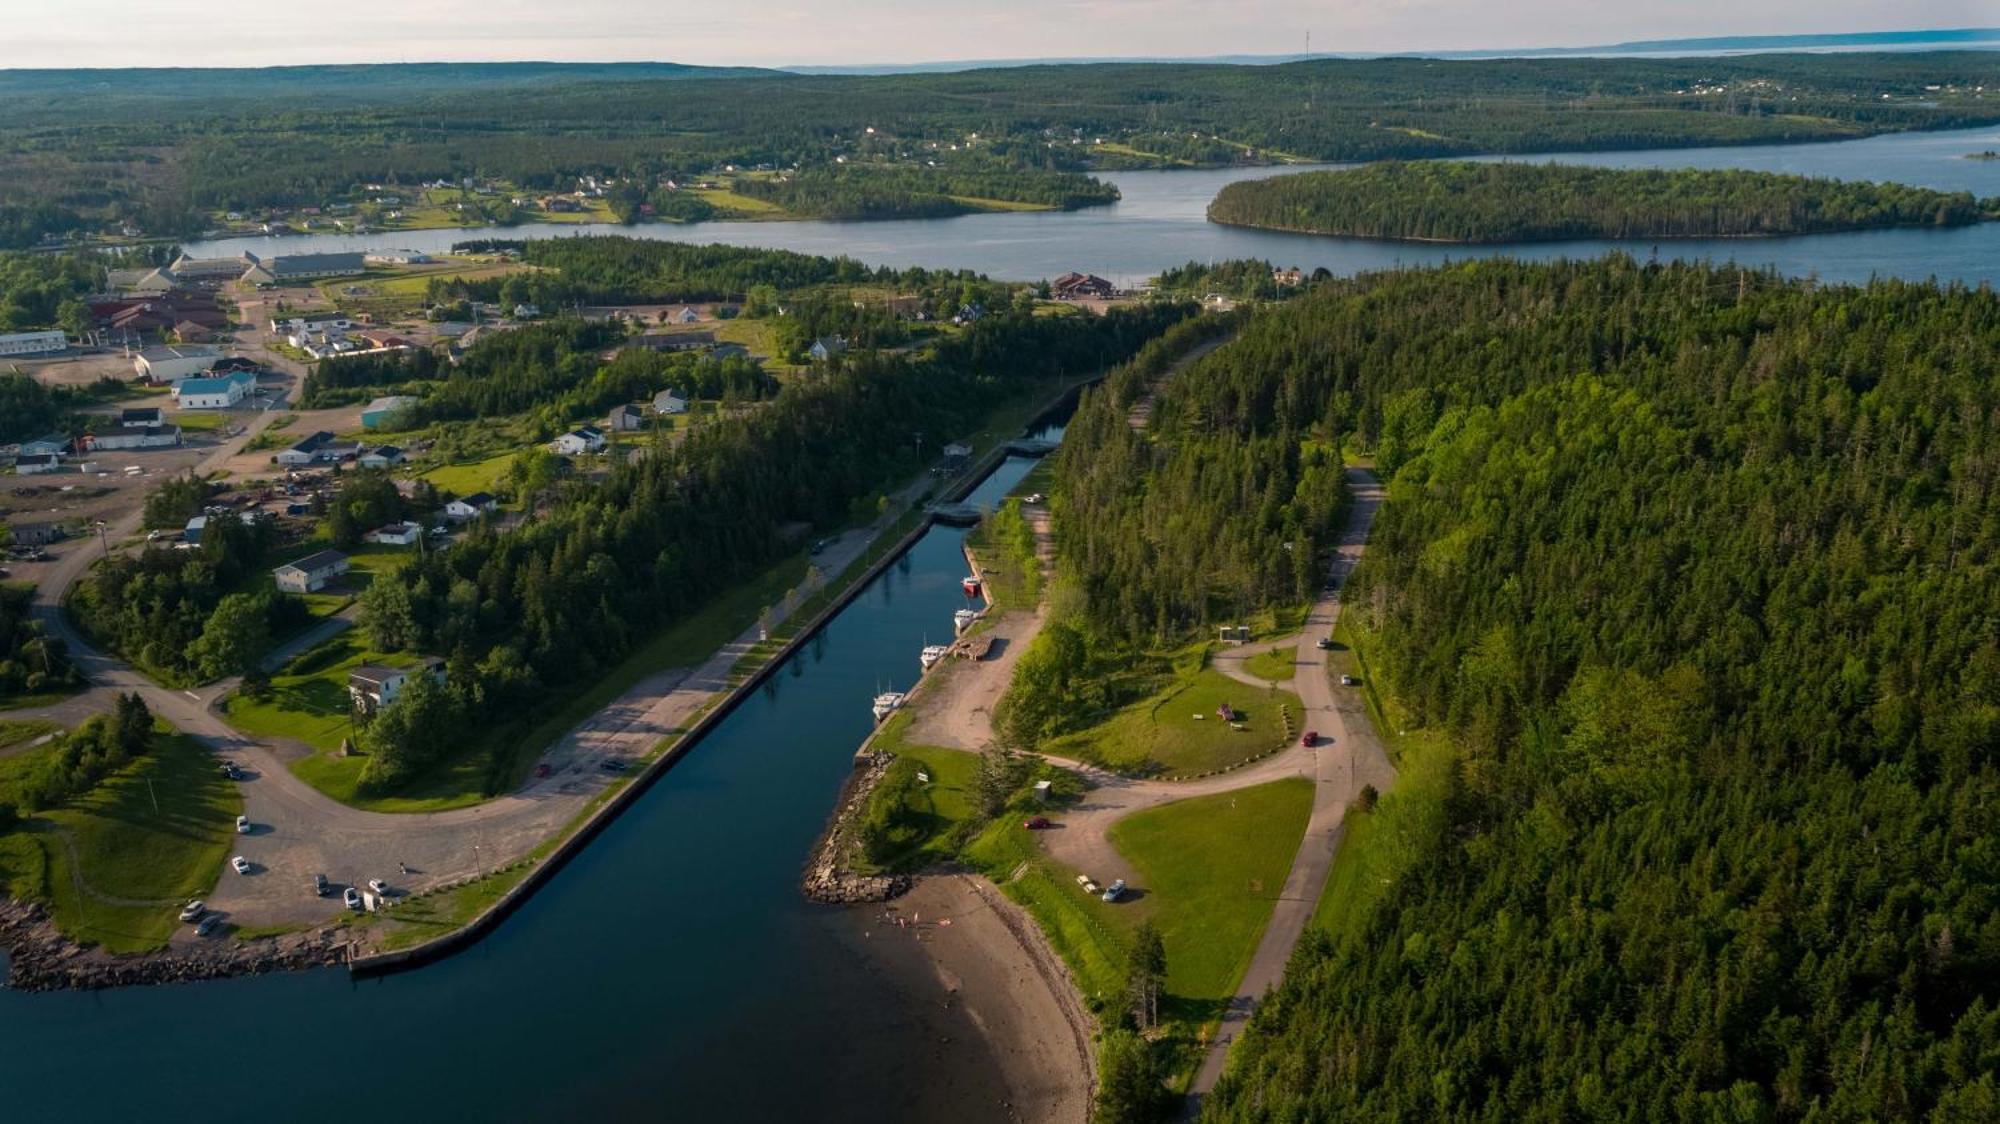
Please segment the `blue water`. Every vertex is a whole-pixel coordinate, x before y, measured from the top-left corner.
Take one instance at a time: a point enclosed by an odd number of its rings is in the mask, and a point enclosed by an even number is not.
[[[1221,227],[1205,221],[1206,204],[1229,181],[1285,174],[1277,168],[1112,173],[1124,199],[1113,205],[1079,211],[966,215],[952,218],[869,223],[803,222],[495,227],[379,234],[236,238],[189,244],[189,254],[288,253],[399,247],[438,253],[465,239],[561,237],[582,233],[617,233],[648,238],[784,249],[902,267],[969,268],[1000,279],[1033,281],[1074,269],[1098,273],[1124,284],[1139,284],[1171,265],[1249,257],[1340,274],[1505,254],[1532,259],[1591,256],[1615,249],[1641,256],[1677,257],[1773,266],[1790,275],[1859,283],[1875,275],[1981,283],[2000,279],[2000,222],[1946,230],[1910,229],[1814,235],[1771,240],[1601,241],[1458,247],[1348,239]],[[1946,132],[1894,134],[1849,142],[1507,157],[1629,167],[1743,168],[1848,179],[1885,180],[2000,197],[2000,163],[1966,160],[1966,153],[2000,148],[2000,127]]]
[[[121,1121],[190,1110],[238,1120],[351,1120],[357,1112],[443,1120],[759,1119],[877,1120],[935,1116],[947,1102],[965,1122],[999,1117],[997,1080],[970,1029],[932,1012],[941,998],[885,975],[855,953],[855,916],[803,901],[796,880],[872,719],[868,703],[883,686],[910,687],[923,642],[949,638],[965,571],[961,529],[933,528],[525,906],[469,952],[415,972],[355,982],[340,969],[108,993],[0,994],[0,1121]],[[994,504],[1035,462],[1009,458],[969,498]]]

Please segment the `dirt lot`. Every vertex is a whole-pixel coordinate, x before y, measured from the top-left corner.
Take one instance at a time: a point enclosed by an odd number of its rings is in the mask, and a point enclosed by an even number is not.
[[[10,364],[17,364],[30,375],[45,385],[79,387],[88,385],[106,377],[127,381],[134,379],[135,373],[132,360],[120,352],[104,353],[68,353],[59,357],[38,360],[25,358],[10,360]]]

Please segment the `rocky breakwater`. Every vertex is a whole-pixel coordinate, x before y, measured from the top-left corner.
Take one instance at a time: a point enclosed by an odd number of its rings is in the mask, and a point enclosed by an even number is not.
[[[845,861],[852,852],[856,827],[865,813],[870,795],[885,775],[895,755],[886,752],[865,751],[856,758],[856,771],[844,788],[832,820],[813,853],[802,880],[802,891],[810,900],[830,904],[849,904],[888,901],[909,891],[912,882],[906,875],[865,875],[848,868]]]
[[[221,935],[197,949],[165,951],[134,955],[114,955],[62,936],[40,905],[0,902],[0,947],[6,950],[10,966],[5,985],[19,991],[88,990],[185,982],[341,965],[348,959],[348,938],[337,928],[322,928],[250,941],[237,941]]]

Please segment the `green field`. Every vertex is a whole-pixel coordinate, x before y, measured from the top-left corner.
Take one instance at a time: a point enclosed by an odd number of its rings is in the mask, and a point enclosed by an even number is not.
[[[237,786],[218,776],[213,755],[193,739],[174,733],[159,733],[149,755],[129,765],[68,805],[39,814],[22,830],[0,837],[0,878],[13,896],[46,901],[64,933],[116,952],[146,951],[163,945],[176,927],[179,904],[213,889],[235,837],[232,823],[243,807]],[[0,760],[0,795],[46,751],[36,750]]]
[[[1244,661],[1244,670],[1254,676],[1271,681],[1287,681],[1295,678],[1297,653],[1295,647],[1288,643],[1281,647],[1255,655]]]
[[[1302,707],[1296,695],[1286,689],[1256,689],[1206,668],[1177,677],[1161,690],[1126,707],[1091,729],[1057,739],[1044,747],[1049,754],[1088,761],[1121,772],[1189,776],[1228,767],[1278,749],[1293,736]],[[1218,708],[1226,701],[1239,715],[1234,724],[1218,716]]]
[[[31,720],[22,721],[10,720],[0,720],[0,751],[11,749],[57,729],[57,725],[51,722]]]
[[[1137,870],[1130,912],[1151,918],[1160,929],[1168,955],[1168,991],[1176,1005],[1200,1021],[1219,1015],[1221,1002],[1234,993],[1272,911],[1305,830],[1313,799],[1312,781],[1290,778],[1258,786],[1178,802],[1135,813],[1113,825],[1108,838]]]
[[[504,478],[517,454],[517,449],[478,460],[441,466],[421,473],[422,478],[429,480],[441,490],[459,495],[464,495],[491,490],[500,479]]]

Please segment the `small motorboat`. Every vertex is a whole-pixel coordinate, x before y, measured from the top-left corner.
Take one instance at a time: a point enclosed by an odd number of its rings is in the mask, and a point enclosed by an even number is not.
[[[950,648],[944,645],[927,645],[921,650],[920,661],[923,670],[927,671],[949,654]]]
[[[962,590],[965,596],[969,598],[979,597],[981,593],[981,581],[976,577],[968,576],[962,580]]]
[[[904,704],[906,697],[904,693],[891,691],[880,694],[874,699],[872,707],[875,720],[879,722],[885,719]]]
[[[973,625],[979,618],[979,612],[968,608],[957,610],[954,614],[954,623],[957,632],[962,633]]]

